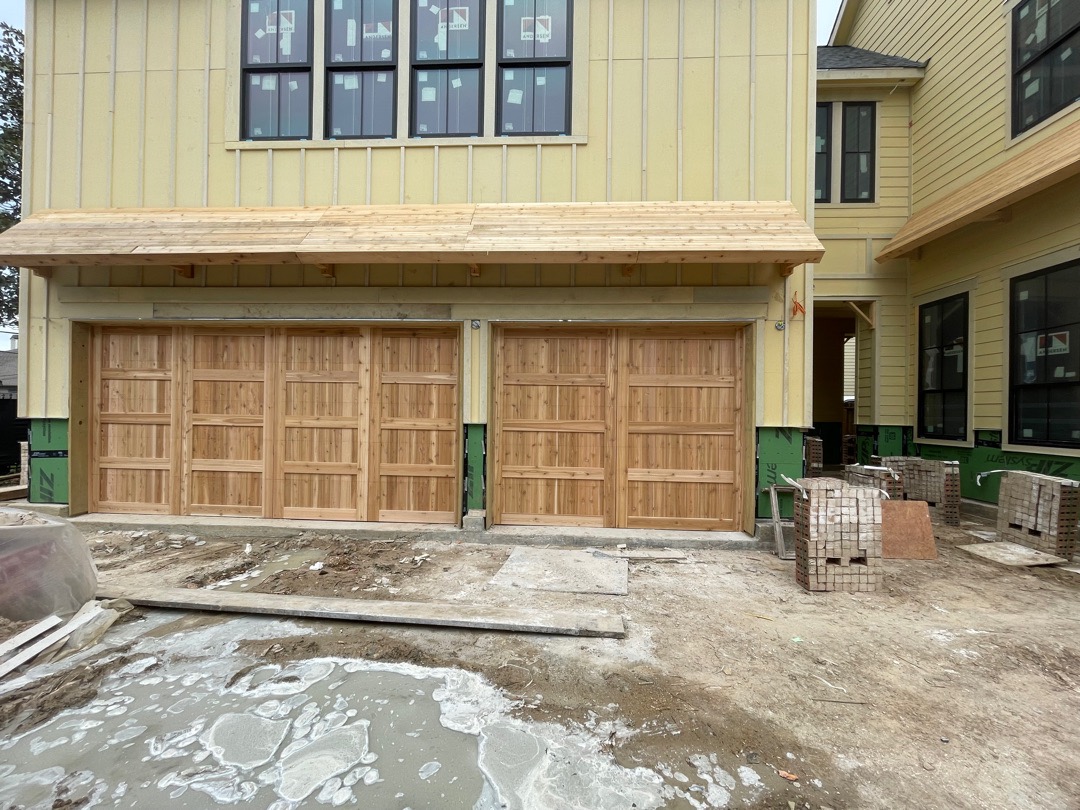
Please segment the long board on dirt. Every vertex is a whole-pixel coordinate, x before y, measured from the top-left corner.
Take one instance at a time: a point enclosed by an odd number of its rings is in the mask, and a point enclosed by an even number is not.
[[[123,581],[99,582],[98,598],[123,598],[135,605],[171,609],[258,614],[353,621],[424,625],[473,629],[577,636],[625,638],[625,626],[621,617],[599,614],[453,604],[370,600],[184,589],[150,588],[124,585]]]

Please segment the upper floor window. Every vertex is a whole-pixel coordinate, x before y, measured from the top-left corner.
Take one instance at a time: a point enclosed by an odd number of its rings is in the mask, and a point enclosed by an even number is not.
[[[539,135],[562,134],[568,131],[570,112],[571,29],[570,0],[501,0],[499,25],[498,68],[499,101],[497,111],[497,132],[506,135]]]
[[[876,125],[876,102],[825,102],[818,104],[815,146],[815,201],[819,203],[871,203],[875,201]],[[839,140],[833,136],[836,132],[840,133]]]
[[[967,439],[967,410],[968,398],[967,377],[968,313],[968,292],[920,306],[918,405],[918,435],[922,438],[954,440]]]
[[[1013,279],[1010,286],[1010,353],[1009,438],[1012,443],[1075,448],[1080,448],[1080,260]]]
[[[303,139],[311,137],[312,45],[312,0],[250,0],[243,7],[242,128],[247,137],[271,139]]]
[[[406,137],[448,137],[561,135],[570,133],[573,0],[243,0],[240,137],[251,140],[364,139]],[[407,22],[408,36],[402,35],[402,18]]]
[[[1041,122],[1080,98],[1080,0],[1024,0],[1013,11],[1013,51],[1012,56],[1013,94],[1013,134],[1017,135]]]

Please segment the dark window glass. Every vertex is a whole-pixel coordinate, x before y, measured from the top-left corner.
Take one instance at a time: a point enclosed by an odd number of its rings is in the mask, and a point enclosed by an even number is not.
[[[327,91],[329,106],[329,127],[327,135],[332,138],[384,138],[393,136],[395,111],[395,77],[392,71],[369,70],[354,72],[333,72],[331,81]]]
[[[250,72],[244,77],[247,84],[245,115],[245,133],[248,138],[289,138],[302,139],[310,137],[310,113],[311,107],[310,84],[310,72]]]
[[[500,59],[563,59],[569,57],[570,33],[569,0],[501,0],[501,36]]]
[[[962,440],[967,437],[967,384],[968,294],[964,293],[919,307],[920,324],[919,335],[920,354],[918,387],[919,397],[918,435],[923,438]]]
[[[326,138],[387,138],[396,135],[396,97],[397,87],[395,34],[397,30],[396,0],[327,0],[327,17]]]
[[[818,103],[816,113],[815,166],[815,202],[829,202],[831,198],[831,180],[832,162],[831,158],[832,140],[832,103]]]
[[[482,128],[483,42],[484,3],[479,0],[454,0],[453,5],[445,5],[438,0],[412,0],[413,41],[412,59],[411,127],[413,136],[479,136]]]
[[[1010,391],[1009,440],[1014,443],[1080,448],[1080,261],[1014,279],[1010,288]]]
[[[269,64],[304,64],[310,61],[311,21],[311,5],[309,0],[248,0],[245,4],[245,61],[246,65]]]
[[[413,0],[414,45],[413,62],[442,61],[478,61],[482,60],[483,3],[479,0]]]
[[[413,103],[413,125],[414,133],[421,136],[441,135],[448,136],[470,136],[479,134],[480,120],[480,83],[481,71],[477,68],[453,69],[424,69],[414,70]]]
[[[242,114],[241,137],[251,139],[305,139],[311,137],[311,85],[312,7],[311,0],[244,0],[243,27]]]
[[[499,54],[497,130],[500,135],[556,135],[570,133],[571,96],[572,0],[499,0]]]
[[[327,14],[328,29],[326,62],[330,65],[338,63],[354,64],[365,63],[393,63],[395,59],[396,27],[396,0],[329,0]]]
[[[1080,99],[1080,0],[1025,0],[1013,11],[1013,132],[1017,135]]]
[[[844,103],[842,110],[842,152],[841,175],[841,202],[872,202],[874,195],[874,150],[875,128],[875,105],[871,103]]]
[[[506,134],[561,134],[566,132],[569,96],[567,85],[567,69],[560,67],[544,68],[514,67],[503,68],[501,74],[500,131]]]

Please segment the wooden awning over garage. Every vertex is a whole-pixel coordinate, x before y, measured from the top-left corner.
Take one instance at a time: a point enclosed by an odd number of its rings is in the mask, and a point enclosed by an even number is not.
[[[1046,138],[956,191],[916,212],[877,256],[877,262],[884,262],[910,255],[924,245],[970,224],[992,220],[1010,206],[1073,176],[1080,175],[1080,121]]]
[[[348,263],[444,263],[467,264],[516,263],[764,263],[790,266],[819,261],[825,250],[795,207],[787,202],[652,202],[634,203],[471,204],[286,208],[65,210],[39,212],[0,235],[0,261],[13,266],[43,268],[59,266],[293,264],[329,266]]]

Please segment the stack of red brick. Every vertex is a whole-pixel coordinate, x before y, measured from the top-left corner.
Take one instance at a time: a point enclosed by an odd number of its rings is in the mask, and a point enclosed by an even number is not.
[[[884,496],[878,488],[855,487],[835,478],[805,478],[798,482],[803,491],[795,493],[795,531],[796,581],[809,591],[869,592],[879,589],[883,576],[881,525],[881,501]]]
[[[904,491],[903,477],[898,471],[895,475],[889,469],[858,465],[845,465],[845,481],[852,486],[870,487],[884,490],[888,495],[890,499],[903,499]]]
[[[824,475],[823,464],[824,453],[823,448],[823,439],[815,437],[804,437],[804,463],[805,475],[808,477],[820,477]]]
[[[1080,551],[1080,482],[1072,480],[1025,472],[1011,471],[1004,473],[1000,483],[997,527],[999,540],[1013,542],[1050,554],[1068,559]]]
[[[953,527],[960,524],[961,491],[959,462],[929,460],[916,457],[892,456],[882,458],[874,457],[872,463],[890,468],[900,474],[903,481],[904,496],[906,500],[926,501],[929,505],[931,517]]]

